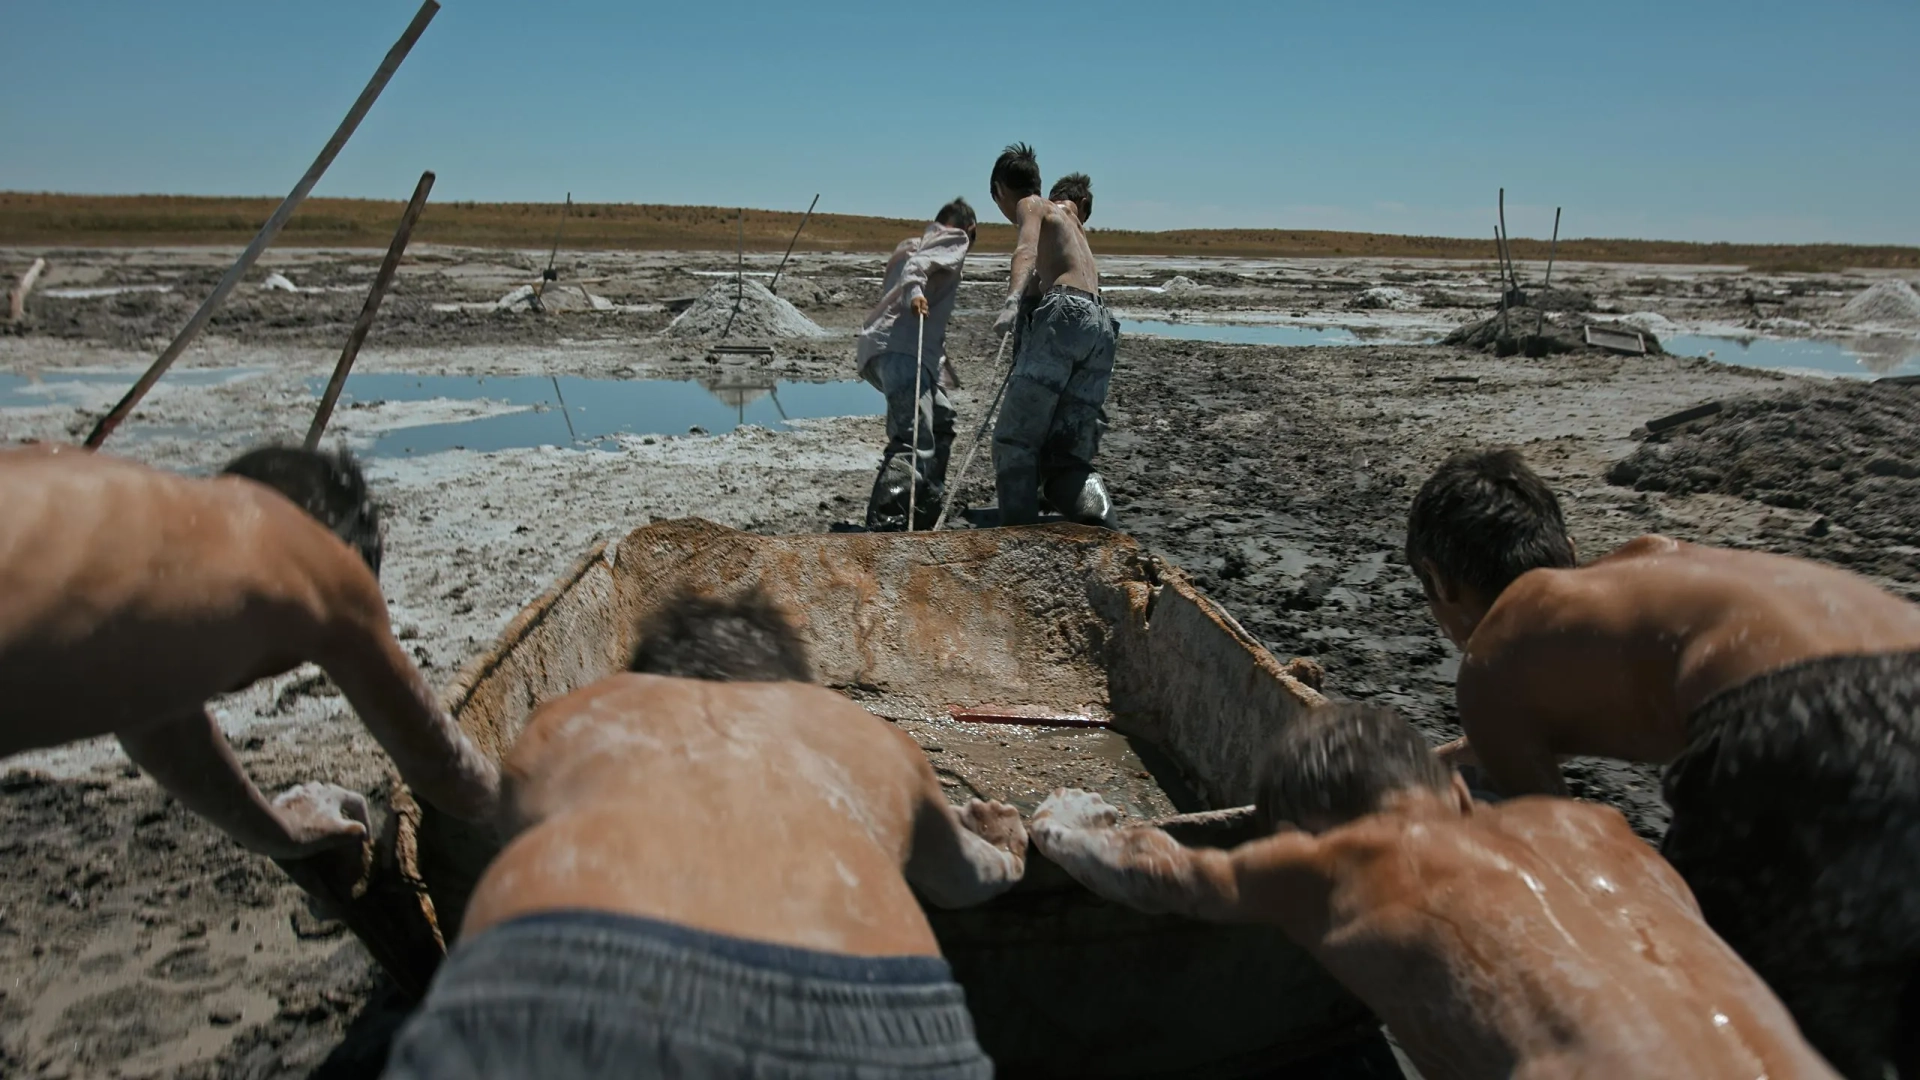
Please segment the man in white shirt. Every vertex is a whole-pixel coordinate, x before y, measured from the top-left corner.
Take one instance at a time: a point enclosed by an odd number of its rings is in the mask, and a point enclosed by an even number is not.
[[[888,443],[869,502],[866,527],[880,532],[908,529],[909,490],[915,484],[913,529],[930,529],[939,512],[956,416],[941,381],[945,329],[954,306],[966,256],[976,234],[976,214],[964,199],[957,198],[942,208],[922,235],[901,242],[887,264],[880,301],[865,320],[856,342],[859,374],[886,396]]]

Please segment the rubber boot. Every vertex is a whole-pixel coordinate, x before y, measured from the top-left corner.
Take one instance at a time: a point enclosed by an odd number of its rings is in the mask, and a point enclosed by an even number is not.
[[[1118,527],[1112,500],[1102,477],[1096,472],[1086,469],[1074,469],[1052,476],[1045,484],[1045,493],[1049,504],[1064,517],[1077,524],[1097,526],[1117,531]]]

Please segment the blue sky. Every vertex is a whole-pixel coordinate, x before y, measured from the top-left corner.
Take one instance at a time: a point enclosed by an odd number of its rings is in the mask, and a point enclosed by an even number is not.
[[[1006,141],[1032,141],[1047,178],[1080,169],[1095,179],[1095,227],[1298,227],[1484,236],[1491,230],[1495,188],[1506,185],[1513,233],[1544,236],[1560,203],[1567,235],[1714,240],[1920,243],[1920,4],[1910,0],[1556,3],[1208,3],[1203,0],[1027,5],[443,0],[444,9],[316,193],[404,199],[422,168],[438,172],[435,199],[670,202],[802,209],[817,190],[823,211],[923,217],[956,192],[985,207],[987,168]],[[416,7],[412,0],[65,0],[10,4],[0,41],[0,190],[282,195],[299,176]]]

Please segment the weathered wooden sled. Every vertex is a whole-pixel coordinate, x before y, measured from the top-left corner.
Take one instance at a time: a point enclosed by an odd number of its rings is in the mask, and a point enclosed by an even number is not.
[[[595,546],[453,681],[446,702],[470,737],[495,758],[505,754],[538,704],[619,669],[632,649],[635,621],[681,586],[721,595],[758,583],[799,621],[822,681],[911,730],[941,732],[937,766],[955,785],[1032,808],[1032,802],[1063,782],[1113,792],[1146,779],[1184,813],[1162,822],[1188,844],[1230,845],[1248,837],[1253,764],[1269,735],[1321,700],[1180,573],[1113,532],[1069,526],[910,534],[751,535],[693,519],[654,524]],[[1277,931],[1140,914],[1096,899],[1036,854],[1021,887],[978,909],[927,912],[972,1009],[979,1037],[1004,1076],[1251,1076],[1362,1035],[1373,1027],[1365,1009]],[[473,884],[497,848],[492,836],[415,804],[396,784],[394,819],[367,897],[383,914],[351,920],[404,986],[425,986],[442,937],[453,939]],[[1016,729],[950,718],[959,715],[1070,717],[1083,743],[1040,776],[969,777],[968,746],[1001,747]],[[1085,738],[1116,740],[1129,765],[1086,751]],[[1058,774],[1094,761],[1088,776]]]

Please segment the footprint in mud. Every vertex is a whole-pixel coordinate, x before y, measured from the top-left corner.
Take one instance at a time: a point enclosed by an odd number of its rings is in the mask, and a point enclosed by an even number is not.
[[[46,1043],[61,1047],[85,1066],[102,1066],[115,1063],[185,1036],[202,1014],[192,1007],[199,995],[171,992],[147,986],[126,986],[76,1002],[63,1012]]]
[[[150,978],[179,983],[201,982],[234,972],[244,965],[244,961],[236,957],[215,960],[205,945],[187,945],[173,950],[152,965],[147,973]]]

